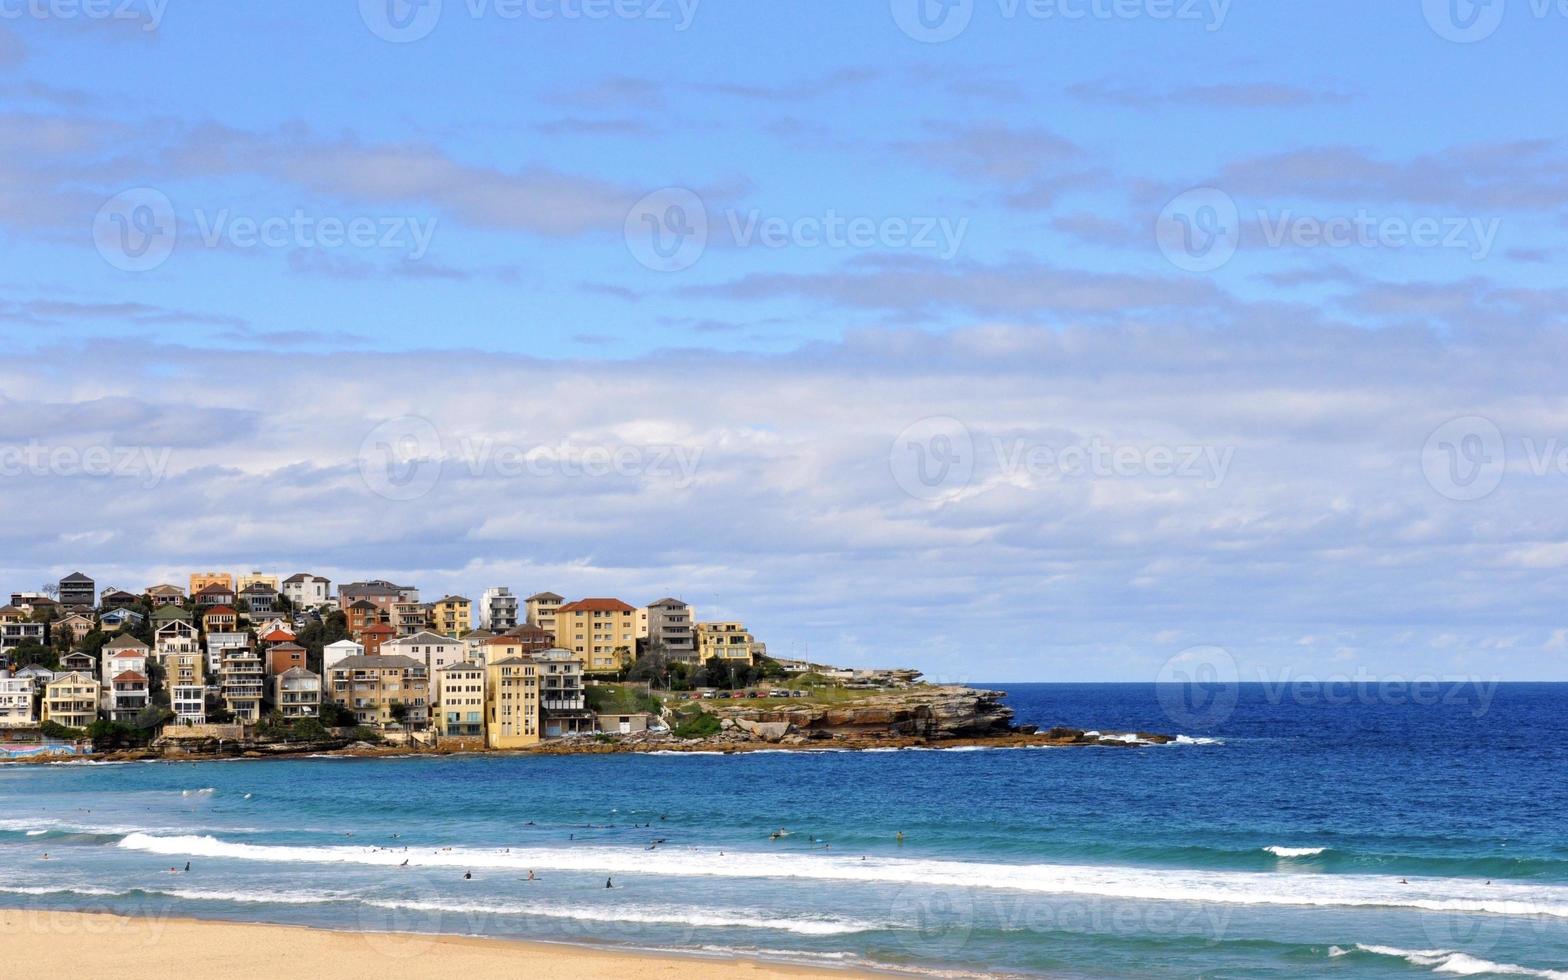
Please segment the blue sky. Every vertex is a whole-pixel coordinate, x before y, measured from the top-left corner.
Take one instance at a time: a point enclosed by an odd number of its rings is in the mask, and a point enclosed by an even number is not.
[[[1249,670],[1566,677],[1560,596],[1568,545],[1555,440],[1568,433],[1561,365],[1566,177],[1559,65],[1568,14],[1524,0],[1285,4],[960,0],[924,35],[914,2],[750,4],[661,0],[227,3],[8,1],[0,9],[0,322],[8,340],[0,449],[66,454],[6,468],[5,577],[13,590],[79,565],[130,586],[208,566],[414,578],[430,592],[501,585],[646,600],[681,592],[704,614],[747,619],[776,649],[990,679],[1150,679],[1189,646],[1223,645]],[[91,449],[143,453],[145,474],[83,475],[68,462]],[[1121,449],[1129,465],[1067,472],[1061,452]],[[703,232],[667,261],[649,247],[670,221]],[[617,453],[624,466],[592,476],[566,462]],[[930,484],[909,453],[960,463]],[[383,484],[383,451],[422,493]],[[360,228],[362,244],[321,244],[336,226]],[[1449,464],[1499,478],[1485,494]],[[495,447],[547,464],[497,465]]]

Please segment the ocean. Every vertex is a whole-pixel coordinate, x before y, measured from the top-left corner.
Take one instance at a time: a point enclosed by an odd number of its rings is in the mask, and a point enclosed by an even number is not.
[[[365,955],[385,958],[389,975],[422,941],[382,933],[453,933],[775,959],[952,976],[1150,977],[1403,977],[1436,974],[1568,979],[1568,684],[1241,685],[1218,709],[1187,691],[1148,685],[1001,684],[1022,723],[1182,734],[1178,744],[1153,747],[609,756],[290,760],[0,766],[0,905],[316,925],[367,931]]]

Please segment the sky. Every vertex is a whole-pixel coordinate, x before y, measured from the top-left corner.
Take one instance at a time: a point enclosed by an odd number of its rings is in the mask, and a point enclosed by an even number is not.
[[[1568,8],[1538,0],[1267,3],[1218,0],[423,0],[0,0],[0,488],[0,590],[21,592],[80,568],[104,584],[138,589],[210,568],[384,578],[476,598],[484,588],[691,601],[700,619],[743,619],[776,654],[858,665],[912,665],[946,681],[1155,681],[1218,662],[1244,679],[1568,679],[1568,373],[1568,163],[1561,72]]]

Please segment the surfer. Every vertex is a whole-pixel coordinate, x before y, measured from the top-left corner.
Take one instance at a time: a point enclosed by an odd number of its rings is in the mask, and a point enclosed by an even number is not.
[[[472,874],[470,870],[469,872],[465,872],[464,877],[463,875],[464,880],[472,880]]]
[[[606,884],[606,889],[610,889],[614,888],[612,879],[607,877]]]
[[[183,869],[185,873],[189,873],[191,870],[191,865],[189,861],[187,861]]]

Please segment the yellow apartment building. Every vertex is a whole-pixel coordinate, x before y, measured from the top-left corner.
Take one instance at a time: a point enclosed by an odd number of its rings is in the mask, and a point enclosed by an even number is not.
[[[72,728],[85,729],[97,720],[101,689],[99,681],[90,674],[78,671],[74,671],[58,677],[46,685],[43,703],[42,721],[51,722]]]
[[[359,724],[383,727],[398,724],[396,707],[402,705],[402,726],[407,729],[423,728],[428,720],[429,683],[427,669],[423,663],[405,656],[353,656],[336,662],[328,671],[329,679],[322,696],[342,704],[354,713]]]
[[[215,584],[232,591],[234,587],[233,577],[230,573],[213,571],[193,573],[189,576],[189,587],[188,594],[193,596],[203,589]]]
[[[696,624],[697,657],[704,664],[716,658],[724,662],[754,665],[757,657],[766,656],[766,645],[759,642],[740,622],[709,622]]]
[[[616,673],[628,665],[636,648],[637,609],[621,600],[612,598],[588,598],[559,606],[557,613],[557,629],[555,633],[557,646],[581,656],[586,674]]]
[[[493,749],[512,749],[535,745],[541,741],[541,725],[539,692],[540,680],[539,665],[533,660],[522,657],[511,657],[491,663],[486,669],[486,745]]]
[[[438,735],[474,738],[484,736],[486,707],[486,668],[479,663],[463,662],[446,666],[435,671],[433,684],[434,700],[431,709],[431,727]]]
[[[432,610],[432,627],[435,632],[458,639],[472,630],[472,613],[470,600],[461,596],[449,595],[434,603]]]

